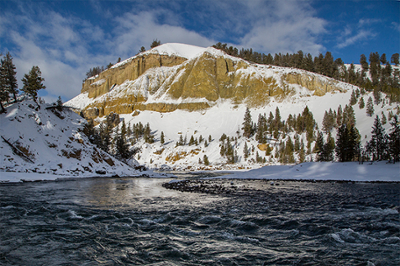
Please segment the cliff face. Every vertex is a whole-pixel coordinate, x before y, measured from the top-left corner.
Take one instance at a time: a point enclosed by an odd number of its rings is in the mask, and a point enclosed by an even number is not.
[[[178,65],[182,63],[188,59],[177,56],[171,56],[156,54],[148,54],[146,55],[138,56],[134,58],[129,62],[120,65],[106,70],[94,78],[89,78],[83,83],[81,93],[88,92],[88,96],[91,98],[95,98],[109,92],[111,88],[121,84],[127,80],[135,80],[140,76],[147,70],[151,68],[161,67],[164,66],[168,67]]]
[[[243,60],[229,56],[213,48],[209,48],[190,60],[178,55],[168,55],[153,53],[139,55],[107,70],[94,78],[86,80],[82,88],[82,94],[86,94],[88,104],[83,108],[82,112],[87,119],[101,117],[110,113],[131,113],[137,110],[148,110],[160,112],[170,112],[180,109],[192,111],[207,109],[212,106],[219,100],[231,100],[233,104],[245,103],[251,107],[258,107],[268,104],[272,97],[278,100],[283,100],[295,94],[299,88],[306,89],[308,95],[314,95],[321,96],[329,92],[343,90],[336,81],[323,76],[301,70],[253,64]]]

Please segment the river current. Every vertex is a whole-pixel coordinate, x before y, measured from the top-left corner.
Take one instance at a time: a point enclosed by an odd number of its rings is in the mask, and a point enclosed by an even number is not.
[[[208,180],[203,182],[210,187],[230,188],[230,193],[197,193],[165,188],[161,185],[170,179],[129,178],[92,178],[74,180],[0,185],[0,265],[400,265],[400,225],[399,208],[400,183],[303,182],[287,181],[272,181]]]

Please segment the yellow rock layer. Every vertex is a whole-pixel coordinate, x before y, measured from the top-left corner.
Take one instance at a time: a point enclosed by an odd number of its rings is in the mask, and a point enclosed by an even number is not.
[[[331,79],[322,79],[317,75],[305,72],[299,73],[294,72],[282,75],[280,82],[271,77],[267,77],[246,71],[239,71],[249,67],[248,63],[242,60],[232,60],[228,57],[218,56],[206,52],[196,59],[183,63],[186,59],[180,57],[159,55],[154,54],[139,56],[126,64],[103,72],[95,79],[87,80],[83,85],[82,92],[89,92],[89,97],[94,98],[108,92],[114,84],[120,85],[127,80],[134,80],[144,73],[147,69],[163,66],[178,66],[171,76],[161,78],[150,72],[146,72],[147,78],[152,79],[153,87],[136,89],[134,92],[127,90],[127,94],[119,98],[107,98],[101,102],[96,102],[86,107],[82,112],[87,119],[104,116],[112,112],[121,114],[132,113],[137,110],[141,111],[148,110],[160,112],[170,112],[180,109],[192,111],[207,109],[218,99],[232,99],[234,103],[245,103],[251,107],[265,106],[269,101],[270,97],[285,98],[293,93],[293,88],[288,84],[297,84],[314,92],[314,95],[320,96],[335,90],[342,90],[337,86],[338,82]],[[147,91],[151,95],[156,94],[166,94],[172,99],[191,99],[190,103],[147,103],[147,98],[141,94]],[[193,102],[192,99],[203,99],[198,102]],[[159,91],[161,87],[165,91]],[[205,98],[209,102],[204,102]]]

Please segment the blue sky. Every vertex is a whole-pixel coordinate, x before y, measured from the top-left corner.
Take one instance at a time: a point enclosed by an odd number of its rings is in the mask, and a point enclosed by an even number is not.
[[[165,1],[161,0],[89,1],[62,0],[46,1],[18,1],[0,0],[0,52],[4,54],[9,51],[13,57],[17,70],[18,81],[34,65],[38,65],[42,71],[47,89],[39,94],[48,101],[53,101],[60,95],[65,101],[80,93],[82,81],[89,68],[116,62],[119,57],[125,59],[135,55],[143,45],[147,50],[154,39],[159,39],[162,43],[177,42],[207,47],[218,42],[226,43],[241,48],[251,48],[255,51],[267,53],[293,53],[299,50],[316,55],[330,51],[335,58],[340,57],[346,63],[358,63],[361,54],[368,55],[372,52],[386,53],[387,58],[400,51],[400,1],[394,0],[365,1],[359,0],[350,1],[328,0],[311,1],[303,0],[283,0],[279,1],[267,0],[209,0],[195,1],[173,0]]]

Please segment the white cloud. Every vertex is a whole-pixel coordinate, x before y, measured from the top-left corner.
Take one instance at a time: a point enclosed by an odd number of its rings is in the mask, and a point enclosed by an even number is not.
[[[336,46],[337,48],[341,49],[360,42],[369,40],[377,35],[373,30],[369,28],[372,24],[379,23],[382,21],[378,19],[360,19],[357,24],[358,25],[347,25],[342,33],[338,38],[338,42]]]
[[[352,45],[360,41],[367,40],[370,38],[375,37],[376,35],[376,34],[370,31],[364,30],[360,30],[358,33],[350,37],[348,37],[341,42],[337,44],[337,47],[340,48],[344,48],[350,45]]]
[[[400,32],[400,24],[395,22],[392,22],[391,24],[394,29],[399,32]]]
[[[134,53],[138,52],[138,50],[131,51],[134,48],[138,48],[144,45],[146,49],[148,49],[152,41],[156,38],[164,43],[173,42],[178,42],[202,46],[209,46],[216,42],[200,34],[177,25],[178,23],[173,23],[176,25],[166,24],[159,24],[157,21],[157,15],[161,13],[167,14],[170,18],[171,14],[164,10],[156,10],[151,12],[147,11],[143,11],[137,14],[134,14],[129,12],[115,19],[118,25],[116,28],[116,38],[112,41],[116,48],[116,51],[121,54],[125,54],[130,53],[130,57]]]
[[[296,52],[300,50],[314,54],[321,52],[325,48],[318,41],[318,37],[325,32],[326,21],[315,16],[313,10],[307,2],[299,1],[248,1],[249,5],[248,8],[252,9],[251,15],[255,18],[248,18],[252,24],[249,28],[249,32],[240,39],[240,44],[245,47],[251,47],[256,50],[274,53],[284,52]]]

